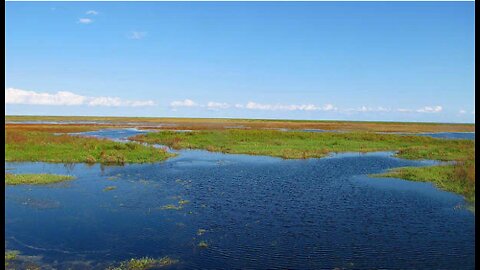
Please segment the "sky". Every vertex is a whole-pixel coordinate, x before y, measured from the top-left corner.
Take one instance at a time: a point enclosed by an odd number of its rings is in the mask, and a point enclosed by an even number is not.
[[[474,37],[474,2],[6,2],[5,37],[5,115],[80,115],[113,116],[257,118],[327,120],[454,122],[475,122]]]

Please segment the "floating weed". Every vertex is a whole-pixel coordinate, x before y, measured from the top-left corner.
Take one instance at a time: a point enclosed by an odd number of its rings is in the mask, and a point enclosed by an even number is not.
[[[116,186],[108,186],[104,188],[103,191],[110,191],[116,189]]]
[[[165,205],[160,208],[163,210],[179,210],[183,209],[183,206],[179,205],[181,206],[177,206],[172,204],[167,204],[169,205]]]
[[[173,259],[167,256],[165,256],[158,260],[158,263],[162,266],[166,266],[175,264],[179,262],[179,260]]]
[[[146,179],[141,179],[140,178],[139,183],[143,184],[147,184],[151,182],[150,181]]]
[[[12,261],[16,259],[18,254],[19,254],[19,252],[14,250],[10,250],[12,251],[5,251],[5,267],[7,267],[11,261]]]
[[[129,260],[123,262],[119,265],[120,266],[107,268],[109,270],[141,270],[152,269],[164,266],[166,266],[178,263],[178,260],[173,259],[167,256],[166,256],[159,259],[150,258],[150,257],[137,258],[133,258]]]
[[[197,246],[201,248],[208,248],[208,243],[205,241],[200,241]]]
[[[46,174],[17,174],[5,173],[5,185],[23,185],[21,184],[29,185],[41,185],[57,183],[69,180],[75,179],[75,177],[68,175]]]
[[[108,180],[114,180],[118,179],[118,176],[111,176],[106,179]]]
[[[198,229],[197,234],[199,236],[200,236],[207,232],[207,230],[205,229]]]
[[[189,200],[182,200],[184,199],[181,200],[177,203],[181,206],[185,205],[189,203]]]

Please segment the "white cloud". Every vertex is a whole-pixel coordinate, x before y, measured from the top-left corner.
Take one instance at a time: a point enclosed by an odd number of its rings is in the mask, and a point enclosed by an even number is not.
[[[409,109],[401,108],[396,110],[397,112],[414,113],[414,112],[421,113],[438,113],[442,111],[444,107],[440,106],[424,106],[424,107],[414,110],[413,109]]]
[[[78,23],[84,24],[88,24],[93,23],[93,20],[89,18],[80,18],[78,21]]]
[[[443,110],[442,106],[432,106],[434,107],[429,106],[425,106],[425,107],[415,110],[420,113],[437,113],[442,111]]]
[[[389,112],[390,110],[391,109],[380,106],[375,108],[372,107],[362,106],[358,108],[345,109],[346,112]]]
[[[89,15],[97,15],[100,13],[97,11],[93,10],[89,10],[84,14]]]
[[[128,38],[130,39],[139,40],[144,38],[147,34],[147,32],[143,32],[133,31],[129,33]]]
[[[228,103],[214,102],[211,101],[207,103],[207,108],[211,110],[213,110],[226,109],[230,107],[230,105]]]
[[[123,106],[128,107],[139,107],[150,106],[154,106],[155,104],[153,101],[149,100],[145,101],[141,101],[123,100],[117,97],[95,97],[97,98],[92,98],[88,103],[89,106],[100,106],[115,107],[119,107]]]
[[[182,101],[174,101],[170,103],[170,106],[175,109],[175,108],[182,107],[194,107],[198,106],[198,104],[192,100],[188,99],[186,99]]]
[[[141,101],[135,100],[124,100],[118,97],[92,97],[79,95],[68,91],[60,91],[54,94],[46,93],[41,93],[33,91],[11,88],[5,88],[5,104],[18,104],[41,105],[68,106],[83,105],[94,106],[127,107],[152,106],[156,104],[150,100]]]
[[[460,112],[458,113],[462,114],[466,114],[468,112],[466,110],[462,109],[458,111]]]
[[[289,105],[273,104],[275,105],[269,104],[262,104],[250,101],[244,106],[240,104],[236,104],[235,107],[238,108],[244,108],[252,110],[269,110],[274,111],[278,110],[297,111],[297,110],[304,111],[328,111],[337,110],[337,108],[331,104],[327,104],[322,107],[317,106],[312,104],[308,104],[296,105],[295,104]]]

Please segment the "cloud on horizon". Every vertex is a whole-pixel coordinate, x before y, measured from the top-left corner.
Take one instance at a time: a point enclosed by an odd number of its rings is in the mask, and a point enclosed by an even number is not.
[[[83,24],[90,24],[94,22],[95,21],[89,18],[80,18],[78,21],[78,23]]]
[[[100,13],[98,11],[94,10],[89,10],[84,14],[89,15],[97,15]]]
[[[352,114],[350,113],[386,113],[390,112],[413,113],[438,113],[443,111],[443,107],[438,105],[434,106],[426,106],[416,109],[401,108],[393,109],[380,106],[376,107],[360,106],[362,107],[354,108],[340,109],[333,105],[328,103],[322,106],[318,106],[313,104],[266,104],[250,101],[245,104],[238,103],[233,105],[223,102],[218,102],[210,101],[205,105],[200,104],[190,99],[186,99],[181,101],[174,101],[170,103],[170,107],[175,110],[180,107],[195,107],[206,108],[210,110],[220,110],[233,108],[237,109],[271,111],[312,111],[335,112]]]
[[[119,107],[134,107],[153,106],[156,104],[151,100],[125,100],[118,97],[93,97],[80,95],[67,91],[59,91],[53,94],[42,92],[44,93],[13,88],[5,88],[5,104],[15,104],[38,105],[63,106],[77,106],[81,105],[94,106]]]
[[[128,36],[129,39],[138,40],[145,38],[147,34],[147,32],[145,32],[133,31],[129,33]]]

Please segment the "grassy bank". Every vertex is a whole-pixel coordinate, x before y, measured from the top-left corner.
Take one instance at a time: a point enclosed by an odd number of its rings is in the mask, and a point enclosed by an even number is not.
[[[82,131],[96,129],[99,127],[79,126],[48,126],[50,125],[30,127],[26,125],[22,126],[10,125],[5,125],[5,161],[35,161],[65,163],[78,162],[110,164],[139,163],[162,161],[173,155],[164,151],[165,150],[142,145],[135,143],[126,143],[114,142],[104,139],[88,138],[66,135],[56,135],[53,133],[63,132]]]
[[[461,162],[454,165],[423,167],[412,167],[396,168],[385,173],[370,175],[373,177],[383,177],[400,178],[413,181],[431,182],[440,189],[451,192],[463,195],[468,202],[475,203],[475,162]]]
[[[444,161],[456,161],[456,165],[426,167],[422,168],[403,168],[386,173],[382,177],[396,177],[411,180],[433,182],[440,188],[462,194],[470,201],[475,201],[475,141],[463,140],[444,140],[421,136],[403,136],[388,134],[364,133],[320,133],[286,132],[267,130],[227,130],[225,131],[202,131],[179,133],[168,131],[164,131],[136,136],[134,140],[142,142],[163,144],[176,149],[184,148],[199,149],[205,149],[211,151],[239,154],[265,155],[284,158],[306,158],[323,157],[329,153],[336,152],[361,152],[384,151],[397,151],[397,157],[409,159],[428,159]]]
[[[57,183],[61,182],[75,179],[75,177],[67,175],[45,174],[17,174],[5,173],[5,185],[41,185]]]

